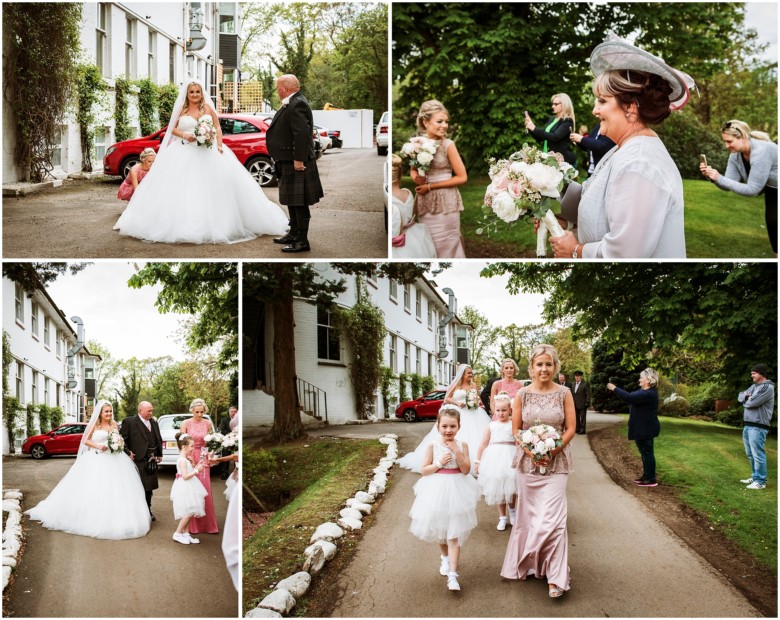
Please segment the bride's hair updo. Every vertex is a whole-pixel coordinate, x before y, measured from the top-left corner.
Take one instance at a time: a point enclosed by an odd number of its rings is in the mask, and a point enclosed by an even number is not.
[[[423,103],[417,116],[417,126],[420,132],[425,133],[426,129],[425,122],[429,121],[434,114],[441,112],[443,112],[449,116],[449,113],[442,103],[437,100],[430,100]]]
[[[652,125],[659,124],[671,114],[671,106],[670,96],[672,92],[672,87],[663,77],[653,74],[637,70],[610,70],[603,73],[596,78],[593,87],[593,91],[596,96],[613,96],[621,107],[627,109],[632,103],[636,103],[639,120],[646,125]]]
[[[194,443],[193,437],[188,434],[179,432],[180,433],[176,433],[175,437],[179,451],[184,447],[193,443]]]
[[[557,354],[557,350],[552,345],[546,344],[541,344],[536,346],[535,346],[531,353],[528,368],[529,376],[533,379],[533,363],[535,358],[541,355],[546,354],[551,357],[554,365],[554,370],[553,374],[558,374],[561,366],[560,361]]]
[[[201,84],[197,82],[191,82],[186,85],[186,90],[189,91],[190,86],[195,85],[199,87],[201,93],[201,97],[200,101],[198,105],[199,115],[203,116],[202,115],[206,114],[205,95],[203,88]],[[189,99],[188,95],[185,95],[185,101],[181,113],[182,115],[185,114],[189,107]]]

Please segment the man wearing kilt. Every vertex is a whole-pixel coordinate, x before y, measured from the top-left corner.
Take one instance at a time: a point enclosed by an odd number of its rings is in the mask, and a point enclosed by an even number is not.
[[[151,459],[156,459],[159,463],[163,454],[163,447],[161,435],[157,422],[153,415],[153,406],[148,401],[142,401],[138,406],[138,412],[136,416],[126,418],[121,424],[120,433],[125,442],[125,451],[135,463],[145,491],[147,503],[152,520],[155,520],[151,507],[153,491],[159,487],[157,470],[151,473],[146,470],[147,462]]]
[[[310,248],[307,235],[311,216],[309,206],[319,201],[324,195],[317,168],[312,134],[313,128],[313,115],[307,100],[299,91],[300,85],[296,76],[288,74],[276,79],[277,92],[283,104],[274,117],[267,131],[266,140],[268,152],[274,160],[279,186],[279,202],[288,206],[290,221],[290,230],[284,237],[273,239],[275,243],[286,244],[282,251],[288,253],[308,252]]]

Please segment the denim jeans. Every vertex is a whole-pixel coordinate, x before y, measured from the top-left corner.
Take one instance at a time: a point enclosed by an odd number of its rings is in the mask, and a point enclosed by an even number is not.
[[[745,426],[743,430],[743,440],[745,451],[751,466],[752,472],[752,477],[754,481],[765,485],[767,481],[767,469],[765,447],[765,443],[768,431],[757,427]]]
[[[643,466],[643,480],[656,481],[656,463],[654,455],[653,442],[653,438],[642,440],[634,440],[641,455]]]

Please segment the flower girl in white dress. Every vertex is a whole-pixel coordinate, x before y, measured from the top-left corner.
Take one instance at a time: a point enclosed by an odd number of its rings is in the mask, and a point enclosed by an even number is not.
[[[198,544],[200,539],[192,538],[187,530],[189,522],[192,517],[203,517],[205,513],[205,498],[209,494],[197,476],[203,469],[203,464],[199,462],[197,466],[193,466],[190,459],[194,448],[194,438],[184,433],[179,433],[176,438],[180,453],[177,463],[177,474],[171,489],[170,498],[173,504],[174,518],[180,520],[176,531],[173,535],[173,540],[182,544]]]
[[[477,453],[477,457],[474,461],[480,487],[487,505],[498,505],[499,519],[497,527],[499,531],[505,530],[507,525],[507,505],[509,505],[509,523],[515,524],[516,477],[512,464],[517,447],[512,434],[512,425],[509,419],[511,408],[511,397],[505,392],[499,392],[494,398],[496,419],[489,424]]]
[[[391,188],[392,202],[392,257],[397,258],[436,258],[436,252],[434,242],[428,229],[425,225],[415,221],[414,204],[414,197],[409,190],[399,187],[402,174],[402,159],[396,155],[392,155],[392,184]]]
[[[410,511],[411,523],[409,530],[413,535],[427,542],[438,542],[441,550],[440,574],[448,578],[447,585],[449,590],[460,590],[457,571],[460,547],[477,524],[476,507],[480,493],[479,485],[469,473],[471,466],[468,445],[454,439],[460,427],[460,411],[455,405],[444,405],[437,416],[437,428],[440,434],[439,440],[429,445],[426,449],[422,465],[422,476],[414,486],[415,500]]]

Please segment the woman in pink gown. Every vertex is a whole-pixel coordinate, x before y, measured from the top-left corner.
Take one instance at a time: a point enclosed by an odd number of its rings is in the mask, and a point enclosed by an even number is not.
[[[193,463],[199,463],[202,451],[207,451],[204,440],[205,435],[214,432],[211,422],[203,417],[208,411],[206,403],[201,399],[194,399],[191,404],[189,410],[194,416],[181,424],[181,431],[193,437],[194,441],[194,449],[192,455]],[[190,520],[189,527],[190,534],[206,533],[215,534],[219,532],[217,523],[213,501],[210,477],[210,468],[208,461],[204,461],[204,467],[197,477],[206,489],[208,493],[205,499],[205,517],[194,517]]]
[[[493,383],[491,387],[490,400],[491,411],[494,412],[491,419],[494,421],[498,420],[495,410],[495,396],[501,392],[506,392],[512,400],[521,387],[523,387],[523,383],[515,378],[519,372],[519,368],[514,360],[508,358],[502,361],[501,370],[501,378]]]
[[[532,350],[529,371],[533,383],[517,393],[514,403],[512,425],[514,436],[520,430],[542,423],[556,427],[561,433],[563,445],[552,450],[550,458],[534,463],[530,454],[519,447],[512,466],[517,470],[518,494],[515,522],[500,574],[505,578],[525,580],[528,575],[547,579],[550,598],[557,598],[570,588],[570,573],[568,561],[567,500],[568,473],[573,470],[569,445],[575,434],[576,420],[573,398],[570,390],[553,382],[553,377],[557,376],[560,365],[555,348],[549,345],[539,345]],[[546,469],[546,474],[541,474],[541,465]]]

